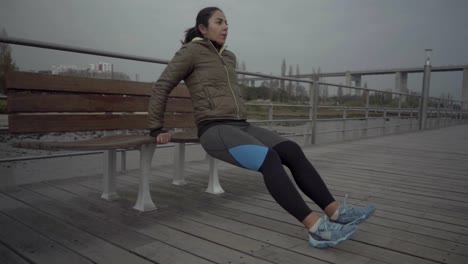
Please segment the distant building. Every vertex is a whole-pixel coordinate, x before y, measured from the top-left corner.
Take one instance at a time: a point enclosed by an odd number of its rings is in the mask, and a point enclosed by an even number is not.
[[[104,62],[99,62],[94,64],[89,64],[89,67],[79,67],[75,65],[53,65],[52,68],[51,74],[56,75],[62,75],[83,77],[94,78],[106,79],[125,80],[130,80],[130,78],[127,74],[120,72],[114,72],[113,64]]]
[[[82,70],[84,69],[79,69],[78,66],[74,65],[53,65],[52,68],[52,74],[55,75],[56,75],[72,71],[77,71]]]
[[[113,64],[104,62],[99,62],[95,64],[90,64],[90,69],[91,71],[102,72],[113,72]]]

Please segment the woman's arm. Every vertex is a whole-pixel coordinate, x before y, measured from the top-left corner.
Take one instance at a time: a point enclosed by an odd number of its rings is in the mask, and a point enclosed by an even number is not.
[[[165,69],[158,80],[154,85],[152,90],[152,94],[149,101],[148,112],[150,135],[155,137],[168,131],[162,130],[164,123],[164,114],[168,96],[173,89],[192,71],[193,65],[193,58],[191,50],[185,44],[174,56]]]

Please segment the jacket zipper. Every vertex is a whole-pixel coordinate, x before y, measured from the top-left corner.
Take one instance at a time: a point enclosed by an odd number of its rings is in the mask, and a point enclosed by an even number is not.
[[[237,110],[237,114],[236,114],[238,119],[240,119],[239,114],[239,106],[236,97],[232,88],[230,82],[229,74],[225,63],[221,56],[220,52],[218,52],[216,48],[211,41],[209,41],[210,43],[213,47],[220,58],[221,61],[225,69],[227,77],[229,87],[235,102]]]

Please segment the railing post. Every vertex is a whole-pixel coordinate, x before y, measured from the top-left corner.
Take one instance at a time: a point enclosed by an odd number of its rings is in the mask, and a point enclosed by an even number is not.
[[[127,158],[126,151],[125,149],[121,151],[121,173],[122,173],[126,172],[127,166],[126,167],[127,163],[126,160],[127,162],[126,156]],[[126,131],[123,131],[124,136],[125,135],[129,134],[129,130],[124,130]]]
[[[346,127],[347,111],[347,107],[345,106],[343,106],[343,118],[342,133],[342,139],[345,140]]]
[[[410,122],[410,131],[412,129],[412,125],[413,113],[413,108],[410,109],[410,114],[409,118]]]
[[[426,64],[425,62],[424,69],[422,91],[420,103],[419,124],[419,130],[423,130],[426,129],[427,109],[428,109],[427,104],[429,92],[430,82],[431,68],[430,55],[431,49],[426,49],[427,55]]]
[[[387,108],[383,107],[383,133],[385,136],[386,130],[386,124],[387,114],[386,109]]]
[[[369,90],[367,89],[365,92],[366,99],[366,103],[365,108],[366,106],[365,115],[365,128],[364,133],[365,131],[365,136],[369,135],[368,134],[369,122],[369,98],[370,98],[369,94]],[[368,87],[366,86],[365,86],[366,88]]]
[[[316,142],[316,132],[317,116],[319,99],[318,95],[319,89],[318,90],[319,84],[319,80],[318,76],[314,75],[316,76],[310,77],[313,82],[310,86],[309,91],[309,122],[308,131],[307,135],[305,139],[305,144],[315,144]]]
[[[320,92],[319,85],[319,77],[315,75],[313,86],[313,103],[312,112],[313,110],[312,117],[312,127],[311,144],[316,144],[316,143],[317,121],[319,105],[319,90]]]
[[[398,131],[399,131],[401,123],[401,109],[402,101],[402,97],[401,92],[398,96],[398,118],[397,127]]]
[[[269,129],[272,130],[273,120],[272,122],[273,118],[273,105],[274,104],[270,103],[269,108],[269,114],[268,112],[269,118]]]
[[[308,120],[307,133],[306,133],[304,145],[306,145],[311,144],[312,140],[312,129],[313,125],[312,121],[313,117],[313,97],[314,93],[313,91],[314,87],[313,83],[310,83],[309,88],[309,111]],[[314,79],[315,78],[311,77],[311,81],[314,81]]]

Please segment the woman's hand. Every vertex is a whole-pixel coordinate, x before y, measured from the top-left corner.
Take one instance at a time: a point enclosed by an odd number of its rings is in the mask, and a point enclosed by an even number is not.
[[[158,144],[165,144],[169,142],[170,142],[171,138],[171,134],[169,133],[163,133],[159,134],[156,138],[157,145]]]

